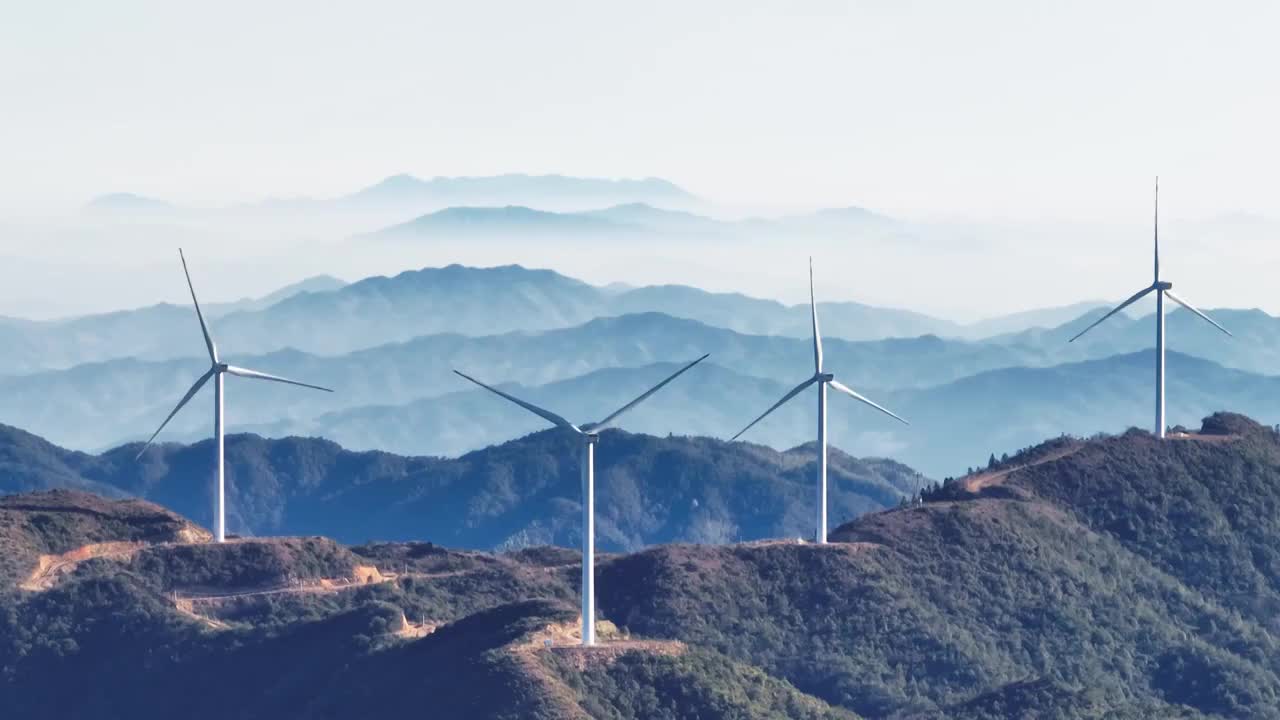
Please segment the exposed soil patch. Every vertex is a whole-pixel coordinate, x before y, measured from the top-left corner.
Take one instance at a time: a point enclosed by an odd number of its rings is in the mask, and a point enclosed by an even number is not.
[[[1061,459],[1073,454],[1081,449],[1084,445],[1075,445],[1051,452],[1029,463],[1022,464],[996,470],[979,473],[963,480],[963,487],[967,492],[976,493],[988,487],[1001,484],[1011,475],[1021,470]]]
[[[19,589],[36,592],[48,590],[54,586],[61,577],[72,572],[81,563],[90,559],[103,558],[127,560],[148,544],[140,542],[106,542],[85,545],[65,553],[52,555],[40,555],[37,561],[37,566],[27,580],[19,584]]]
[[[1219,444],[1237,441],[1241,439],[1242,436],[1238,434],[1212,434],[1181,432],[1175,433],[1168,433],[1166,439],[1173,440],[1202,442]]]
[[[550,652],[566,659],[580,672],[595,664],[610,665],[623,655],[630,652],[643,652],[671,656],[683,654],[687,648],[683,642],[671,640],[636,639],[618,636],[610,623],[599,623],[596,644],[589,647],[581,645],[581,628],[579,623],[548,624],[543,630],[533,633],[523,642],[511,645],[511,651],[517,655]]]
[[[682,642],[665,640],[615,640],[602,642],[590,647],[579,645],[553,646],[549,651],[567,659],[571,665],[581,672],[592,666],[610,666],[626,653],[637,652],[668,656],[677,656],[683,654],[687,648]]]

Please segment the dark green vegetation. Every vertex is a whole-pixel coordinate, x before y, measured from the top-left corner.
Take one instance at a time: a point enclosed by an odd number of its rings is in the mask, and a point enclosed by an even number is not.
[[[543,632],[572,629],[578,570],[574,552],[544,547],[500,554],[452,551],[426,543],[379,543],[344,549],[321,539],[263,540],[221,547],[161,543],[124,558],[87,560],[42,592],[6,589],[0,608],[0,704],[16,717],[340,717],[431,712],[435,717],[632,718],[736,717],[999,718],[1280,718],[1280,643],[1273,634],[1280,589],[1280,435],[1238,415],[1214,415],[1195,435],[1158,442],[1142,431],[1088,441],[1059,439],[994,462],[991,468],[929,488],[924,504],[865,515],[835,531],[829,547],[785,541],[717,546],[669,545],[599,560],[600,613],[632,640],[591,653],[542,647]],[[213,581],[229,595],[251,589],[282,575],[315,583],[369,564],[392,577],[340,589],[194,601],[189,615],[175,607],[171,595]],[[122,527],[98,523],[90,542],[138,536],[130,525],[171,522],[173,517],[153,508]],[[80,506],[89,500],[30,494],[8,501],[26,506]],[[25,530],[6,534],[36,558],[35,535]],[[440,627],[418,640],[404,618]]]
[[[487,549],[580,543],[580,442],[563,432],[545,431],[454,459],[406,457],[379,452],[354,453],[325,440],[296,438],[272,440],[235,434],[226,443],[229,530],[243,534],[324,534],[349,543],[426,538],[449,546]],[[626,550],[663,542],[726,542],[771,537],[812,536],[811,514],[815,455],[810,447],[781,453],[761,447],[700,438],[644,436],[611,430],[603,433],[597,453],[597,543],[604,550]],[[64,450],[16,429],[0,426],[0,493],[57,487],[104,488],[148,499],[210,524],[212,442],[154,447],[138,463],[136,443],[96,456]],[[924,482],[913,470],[887,459],[858,460],[833,450],[830,462],[832,523],[895,505]]]
[[[149,543],[189,542],[207,538],[208,534],[184,519],[151,503],[138,500],[109,501],[93,495],[79,492],[55,491],[46,493],[0,496],[0,590],[13,587],[32,572],[40,555],[55,555],[69,552],[85,545],[109,542]]]

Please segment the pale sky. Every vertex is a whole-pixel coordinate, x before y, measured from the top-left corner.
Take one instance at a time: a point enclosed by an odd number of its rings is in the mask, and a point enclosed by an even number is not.
[[[193,205],[218,205],[270,196],[342,194],[399,171],[422,176],[523,172],[615,177],[662,176],[721,204],[777,207],[851,204],[919,216],[1006,219],[1126,219],[1146,213],[1151,175],[1163,175],[1167,200],[1182,218],[1243,211],[1280,216],[1272,175],[1280,163],[1279,4],[1273,0],[1204,2],[885,1],[881,2],[571,2],[563,0],[491,2],[3,2],[0,54],[0,217],[69,211],[101,192],[132,191]]]

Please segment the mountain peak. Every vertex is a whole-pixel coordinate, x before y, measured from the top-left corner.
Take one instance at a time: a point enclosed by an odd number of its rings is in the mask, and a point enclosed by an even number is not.
[[[136,213],[155,214],[172,212],[177,209],[172,204],[159,199],[126,192],[104,194],[94,198],[83,207],[84,212],[94,214],[123,213]]]

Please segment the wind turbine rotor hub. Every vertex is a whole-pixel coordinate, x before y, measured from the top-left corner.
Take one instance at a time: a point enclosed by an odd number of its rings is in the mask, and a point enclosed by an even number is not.
[[[229,368],[229,364],[220,362],[214,364],[213,367],[214,371],[221,373],[226,372]]]
[[[1163,291],[1171,290],[1173,286],[1172,282],[1164,281],[1156,281],[1153,287],[1158,290]]]
[[[815,376],[818,381],[825,383],[831,382],[834,378],[834,374],[830,373],[819,373]]]

